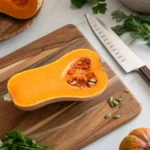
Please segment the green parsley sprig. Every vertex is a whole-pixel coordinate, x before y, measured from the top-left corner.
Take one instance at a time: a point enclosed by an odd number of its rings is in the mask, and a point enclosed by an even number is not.
[[[147,44],[150,48],[150,16],[138,14],[133,14],[127,15],[124,13],[120,11],[116,11],[112,13],[112,15],[113,19],[114,19],[118,22],[122,22],[122,24],[120,25],[116,25],[118,26],[113,27],[113,29],[119,36],[124,34],[125,33],[129,32],[132,39],[132,42],[138,39],[143,39],[141,40],[147,41]]]
[[[82,8],[86,3],[93,3],[94,7],[93,5],[92,9],[95,14],[101,13],[104,14],[105,13],[107,9],[107,5],[106,0],[71,0],[71,3],[78,8]]]
[[[8,132],[10,133],[6,134],[2,140],[3,143],[1,147],[0,146],[0,150],[47,150],[45,149],[50,148],[53,146],[46,146],[38,144],[32,139],[25,136],[23,134],[21,131],[11,131],[13,132]]]

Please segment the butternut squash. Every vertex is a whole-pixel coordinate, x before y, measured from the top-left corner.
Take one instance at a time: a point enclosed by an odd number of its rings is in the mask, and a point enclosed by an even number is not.
[[[41,6],[43,2],[43,0],[1,0],[0,5],[0,12],[8,15],[18,19],[27,19],[33,17],[37,12]]]
[[[7,85],[9,93],[12,97],[14,104],[21,109],[26,110],[34,110],[51,103],[62,101],[74,101],[72,100],[81,101],[85,101],[89,100],[98,95],[102,93],[106,87],[108,82],[108,78],[106,73],[103,69],[98,54],[93,51],[86,49],[79,49],[70,52],[65,55],[56,61],[52,63],[45,66],[27,71],[22,72],[15,75],[9,80]]]

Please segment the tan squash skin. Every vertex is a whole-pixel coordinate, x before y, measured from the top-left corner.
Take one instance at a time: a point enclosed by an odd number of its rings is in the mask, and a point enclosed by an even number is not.
[[[40,9],[43,4],[44,0],[37,0],[38,4],[37,9],[37,11]]]
[[[131,132],[128,136],[124,138],[120,145],[120,146],[119,150],[150,150],[150,129],[148,128],[138,128],[140,129],[136,129]]]
[[[103,69],[98,56],[97,53],[87,49],[78,49],[80,50],[75,50],[65,55],[56,61],[48,65],[38,68],[23,72],[17,74],[10,79],[8,83],[8,90],[11,95],[13,99],[14,104],[18,107],[24,110],[34,110],[44,106],[51,103],[62,101],[85,101],[89,100],[98,95],[102,93],[106,87],[108,83],[108,79],[107,75]],[[90,68],[86,69],[89,70],[85,73],[85,69],[75,69],[78,71],[72,75],[68,74],[70,70],[74,63],[78,62],[82,58],[89,58],[91,61]],[[91,81],[91,75],[95,74],[97,82],[93,86],[89,85],[89,77]],[[70,81],[77,77],[76,81],[76,85],[71,85]],[[81,81],[80,77],[85,77],[85,82]],[[86,77],[85,76],[86,73]]]
[[[28,19],[34,16],[42,5],[43,1],[44,0],[27,0],[27,3],[23,4],[17,3],[17,0],[2,0],[0,3],[0,12],[8,15],[18,19]],[[22,0],[19,1],[22,2]]]

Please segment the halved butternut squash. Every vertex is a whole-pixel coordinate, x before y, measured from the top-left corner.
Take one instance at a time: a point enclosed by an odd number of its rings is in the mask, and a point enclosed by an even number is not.
[[[22,19],[26,19],[30,18],[34,16],[41,6],[43,2],[43,0],[1,0],[0,5],[0,12],[6,14],[15,18]]]
[[[80,101],[84,101],[89,100],[98,95],[102,93],[106,87],[108,82],[108,78],[106,73],[103,69],[98,54],[93,51],[86,49],[80,49],[69,52],[65,55],[56,61],[48,65],[38,68],[27,71],[22,72],[15,75],[8,81],[8,90],[12,98],[15,105],[20,108],[24,110],[34,110],[51,103],[62,101],[74,101],[72,100]]]

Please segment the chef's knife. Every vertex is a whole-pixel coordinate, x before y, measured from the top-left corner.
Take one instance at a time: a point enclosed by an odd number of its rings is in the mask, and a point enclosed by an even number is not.
[[[120,65],[125,71],[127,73],[131,72],[132,71],[136,71],[140,72],[143,76],[148,82],[150,85],[150,71],[146,65],[136,56],[122,40],[104,23],[93,16],[91,15],[86,14],[86,17],[92,29],[99,39],[110,53]]]

